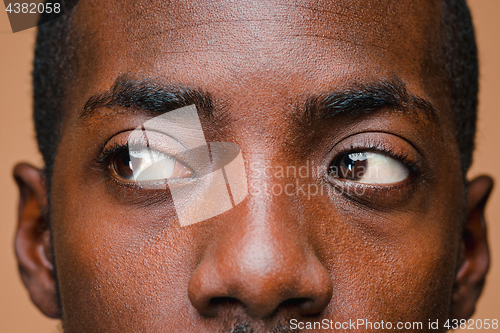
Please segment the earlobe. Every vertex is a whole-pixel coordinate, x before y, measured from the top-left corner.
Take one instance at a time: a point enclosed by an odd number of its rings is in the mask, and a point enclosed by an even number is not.
[[[481,293],[485,281],[485,277],[489,267],[489,252],[487,238],[487,233],[485,219],[485,206],[493,186],[493,182],[491,178],[487,176],[481,176],[468,183],[467,192],[467,214],[462,237],[461,246],[461,250],[458,269],[456,275],[452,300],[450,317],[455,319],[467,319],[473,314],[477,300]]]
[[[13,174],[20,193],[18,213],[18,225],[15,240],[15,250],[22,279],[35,305],[47,316],[53,318],[61,318],[61,312],[58,306],[56,284],[50,237],[50,233],[45,216],[47,205],[46,193],[41,170],[25,163],[21,163],[15,166]]]

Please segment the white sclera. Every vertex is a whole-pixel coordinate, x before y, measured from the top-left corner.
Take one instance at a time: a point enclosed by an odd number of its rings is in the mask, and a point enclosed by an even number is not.
[[[395,183],[405,180],[409,175],[409,171],[407,167],[400,162],[390,157],[384,155],[380,153],[366,152],[365,154],[367,162],[366,172],[362,176],[357,182],[368,184],[388,184]]]
[[[144,149],[139,151],[131,151],[129,152],[134,173],[134,181],[151,181],[165,179],[169,179],[172,175],[176,161],[173,157],[148,149]],[[133,163],[137,161],[140,163]]]

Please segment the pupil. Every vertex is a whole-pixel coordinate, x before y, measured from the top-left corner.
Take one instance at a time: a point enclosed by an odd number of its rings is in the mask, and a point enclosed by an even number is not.
[[[352,159],[351,159],[350,155],[352,154],[348,155],[343,159],[343,167],[350,171],[352,171],[354,169],[355,165],[356,162]]]
[[[351,153],[345,155],[338,160],[338,162],[332,165],[330,169],[334,176],[338,178],[348,179],[353,180],[359,180],[365,173],[368,165],[366,155],[365,153]]]

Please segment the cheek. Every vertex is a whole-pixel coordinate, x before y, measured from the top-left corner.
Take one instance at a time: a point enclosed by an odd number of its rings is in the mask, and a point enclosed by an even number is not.
[[[169,224],[161,215],[146,209],[126,209],[118,205],[108,205],[105,197],[99,200],[98,193],[74,191],[68,189],[63,196],[54,195],[52,217],[55,254],[65,322],[65,327],[70,331],[80,331],[89,322],[92,326],[85,329],[92,331],[99,327],[99,331],[144,331],[147,322],[149,330],[161,318],[173,318],[180,313],[185,313],[189,300],[186,293],[188,281],[196,255],[190,247],[194,242],[188,228],[164,227]]]
[[[458,225],[460,220],[453,212],[433,209],[432,213],[421,214],[413,213],[363,215],[351,211],[344,215],[342,211],[337,211],[336,219],[338,222],[321,224],[321,229],[313,233],[320,236],[314,240],[318,244],[323,244],[317,249],[330,272],[334,283],[334,294],[326,315],[341,320],[369,319],[373,321],[419,321],[427,323],[427,319],[447,319],[455,271],[459,241]]]
[[[451,244],[446,237],[446,233],[442,231],[434,234],[421,232],[407,235],[401,238],[396,247],[389,249],[377,258],[380,263],[378,273],[372,274],[373,287],[378,290],[377,295],[385,295],[383,299],[374,306],[373,312],[382,315],[386,313],[392,313],[393,317],[400,316],[407,321],[415,321],[425,319],[445,319],[448,313],[449,303],[453,286],[456,258],[457,244]],[[373,272],[377,272],[376,267],[372,267]]]

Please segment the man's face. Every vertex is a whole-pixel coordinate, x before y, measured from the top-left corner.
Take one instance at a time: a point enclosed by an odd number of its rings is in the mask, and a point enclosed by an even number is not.
[[[375,322],[421,322],[427,330],[428,319],[445,321],[451,310],[455,275],[460,263],[462,227],[465,218],[464,191],[454,129],[443,71],[439,5],[432,1],[396,1],[392,2],[366,1],[238,1],[112,2],[81,1],[74,15],[74,35],[79,37],[76,74],[68,88],[67,110],[52,179],[50,215],[52,239],[65,328],[69,332],[253,332],[285,332],[294,327],[289,320],[342,322],[360,319]],[[187,227],[179,225],[169,191],[147,189],[125,179],[119,165],[129,133],[149,120],[171,110],[144,110],[139,103],[98,106],[80,117],[91,96],[111,96],[120,80],[126,80],[133,87],[142,87],[146,81],[153,90],[171,91],[185,99],[171,104],[178,107],[195,104],[207,142],[233,142],[241,148],[249,190],[248,196],[231,210]],[[184,97],[182,90],[202,91],[205,103]],[[142,97],[151,90],[137,89],[131,92]],[[371,331],[368,326],[360,326],[359,331]],[[363,175],[352,175],[359,168]]]

